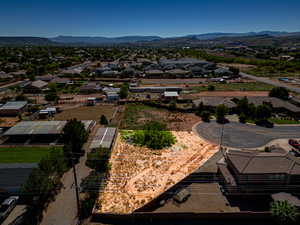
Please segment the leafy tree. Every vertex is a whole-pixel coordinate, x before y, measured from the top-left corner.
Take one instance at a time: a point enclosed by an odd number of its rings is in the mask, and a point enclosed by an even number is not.
[[[161,149],[173,145],[176,141],[175,137],[173,136],[171,132],[165,130],[165,125],[158,122],[150,122],[152,123],[148,123],[145,125],[143,130],[139,130],[134,132],[133,138],[133,142],[136,144],[143,146],[147,146],[148,148],[155,149]]]
[[[96,170],[98,172],[107,172],[110,168],[109,161],[111,153],[111,150],[106,148],[100,148],[95,151],[88,153],[87,158],[86,165],[92,169]]]
[[[16,96],[15,99],[17,101],[27,101],[28,100],[27,97],[22,94],[20,94]]]
[[[120,98],[122,99],[126,99],[128,96],[129,90],[129,86],[126,82],[125,84],[123,84],[120,90]]]
[[[297,208],[286,201],[276,201],[271,203],[271,211],[272,215],[274,218],[278,223],[278,224],[283,225],[295,224],[299,215]]]
[[[51,192],[54,188],[54,185],[50,178],[43,171],[38,168],[34,168],[36,169],[33,169],[28,179],[22,188],[22,192],[28,199],[32,199],[29,201],[32,201],[33,197],[36,196],[38,197],[37,202],[37,204],[42,206],[49,198],[51,194]]]
[[[62,137],[65,145],[64,149],[66,156],[71,150],[71,152],[76,154],[81,152],[83,146],[86,142],[88,138],[88,133],[85,129],[85,128],[84,124],[76,119],[72,119],[67,122],[67,123],[63,129],[63,133]]]
[[[215,86],[213,85],[209,85],[208,87],[208,91],[215,91]]]
[[[286,88],[282,87],[275,87],[269,92],[269,96],[272,97],[281,98],[279,99],[288,100],[289,98],[289,92]]]
[[[245,114],[245,113],[242,112],[239,116],[239,122],[241,123],[245,123],[247,118]]]
[[[233,67],[229,67],[229,72],[230,70],[233,74],[234,75],[238,75],[240,71],[239,68]]]
[[[272,111],[269,105],[265,104],[261,104],[263,105],[259,105],[256,109],[256,119],[259,121],[267,120],[271,117],[271,113]]]
[[[216,109],[216,118],[218,123],[223,123],[221,124],[225,123],[226,119],[225,117],[228,112],[228,108],[223,104],[219,105]]]
[[[249,105],[248,98],[246,97],[241,98],[243,99],[238,100],[236,108],[237,109],[237,113],[240,114],[242,113],[246,115],[245,116],[249,114]]]
[[[45,95],[45,100],[49,102],[53,102],[51,101],[56,102],[59,98],[59,97],[56,92],[50,92]]]
[[[211,121],[210,120],[210,112],[208,111],[202,111],[200,115],[202,120],[202,121],[207,122]]]
[[[105,115],[101,115],[100,122],[100,124],[105,125],[109,124],[108,123],[108,121]]]
[[[176,100],[172,100],[169,105],[169,108],[172,112],[172,110],[176,110],[177,106],[176,104]]]

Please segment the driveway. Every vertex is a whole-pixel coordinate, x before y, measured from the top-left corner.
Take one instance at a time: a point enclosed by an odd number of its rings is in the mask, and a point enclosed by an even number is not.
[[[75,190],[75,185],[74,181],[73,170],[71,169],[63,175],[62,182],[64,187],[59,194],[55,197],[55,201],[50,203],[49,207],[45,211],[43,219],[40,225],[74,225],[77,217],[77,210]],[[76,166],[78,185],[80,185],[81,181],[88,176],[91,171],[85,164],[87,158],[87,154],[80,158],[80,162]],[[96,126],[93,130],[89,136],[88,142],[83,147],[86,151],[86,154],[89,150],[88,147],[96,132],[100,125],[96,125]]]
[[[246,124],[242,124],[238,122],[231,122],[224,125],[223,142],[223,146],[235,148],[255,148],[260,147],[267,144],[271,141],[276,139],[287,138],[300,138],[300,126],[290,125],[292,126],[274,126],[274,128],[266,128],[254,125]],[[218,144],[220,143],[220,138],[222,129],[222,125],[219,124],[214,121],[209,122],[211,123],[201,123],[196,126],[196,130],[200,136],[211,142]]]

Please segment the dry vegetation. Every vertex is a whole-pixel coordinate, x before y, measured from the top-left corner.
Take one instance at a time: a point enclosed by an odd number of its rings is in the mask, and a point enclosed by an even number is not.
[[[105,104],[107,105],[102,104],[104,105],[90,106],[83,106],[73,109],[67,109],[60,113],[55,115],[55,120],[66,120],[74,118],[76,118],[79,120],[94,120],[98,122],[102,114],[106,116],[109,120],[111,119],[114,113],[117,108],[117,106],[111,105]]]
[[[139,104],[127,104],[126,107],[121,125],[121,129],[138,129],[142,128],[145,123],[151,121],[159,121],[167,124],[168,130],[183,131],[191,131],[193,125],[200,121],[199,117],[192,113],[171,112],[167,110],[143,105]]]
[[[207,142],[191,132],[178,132],[174,131],[171,133],[176,137],[177,143],[168,149],[158,150],[151,150],[146,148],[134,146],[125,142],[120,136],[118,136],[116,145],[112,153],[111,159],[112,167],[107,185],[98,201],[100,206],[98,213],[131,213],[135,210],[143,206],[180,181],[194,171],[200,166],[217,151],[217,146]]]

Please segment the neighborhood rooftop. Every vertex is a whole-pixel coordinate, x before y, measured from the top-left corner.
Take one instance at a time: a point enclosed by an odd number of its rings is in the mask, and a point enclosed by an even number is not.
[[[18,135],[30,135],[34,134],[36,135],[43,134],[41,135],[54,134],[60,134],[66,123],[66,121],[22,121],[4,133],[5,136]]]
[[[27,102],[28,101],[11,101],[9,102],[8,102],[1,107],[0,110],[12,110],[10,109],[15,110],[20,109],[26,106]]]
[[[248,174],[258,174],[262,173],[267,174],[265,173],[272,174],[300,174],[300,161],[295,157],[287,153],[286,154],[278,153],[268,153],[257,151],[252,151],[230,150],[226,155],[226,156],[234,166],[234,167],[239,173]]]
[[[91,141],[90,149],[96,149],[101,147],[102,148],[110,148],[112,145],[116,132],[116,128],[99,128],[92,142]]]

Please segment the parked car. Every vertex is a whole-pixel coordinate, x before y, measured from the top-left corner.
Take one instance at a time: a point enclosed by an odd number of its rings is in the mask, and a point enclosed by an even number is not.
[[[256,125],[268,128],[273,128],[274,127],[274,123],[271,122],[267,120],[261,120],[254,123],[256,124]]]
[[[176,194],[175,194],[173,198],[176,202],[181,203],[185,202],[191,195],[190,191],[186,188],[185,188],[181,190]]]
[[[10,197],[5,200],[4,201],[0,206],[0,221],[4,221],[5,219],[15,207],[19,198],[19,196],[12,196]]]
[[[300,144],[297,140],[293,139],[289,139],[289,144],[293,147],[298,150],[300,150]]]

